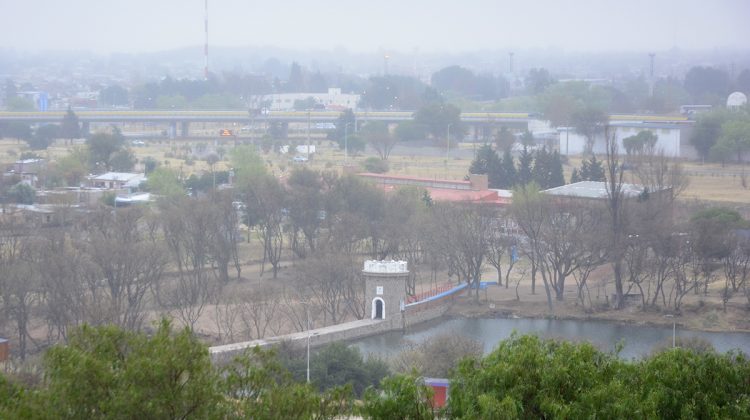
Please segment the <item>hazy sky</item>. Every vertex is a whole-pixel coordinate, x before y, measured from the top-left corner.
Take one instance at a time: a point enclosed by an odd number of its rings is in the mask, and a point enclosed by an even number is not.
[[[750,48],[750,0],[538,0],[491,1],[487,0],[265,0],[209,0],[209,44],[216,46],[275,46],[299,49],[329,49],[340,47],[359,52],[396,50],[406,52],[418,48],[423,52],[450,52],[508,48],[559,47],[571,51],[634,50],[662,50],[676,46],[687,50],[720,47]],[[18,50],[90,50],[101,53],[155,51],[203,44],[203,0],[0,0],[0,47]]]

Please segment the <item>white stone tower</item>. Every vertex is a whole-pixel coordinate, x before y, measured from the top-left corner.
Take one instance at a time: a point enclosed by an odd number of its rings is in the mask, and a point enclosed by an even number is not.
[[[364,264],[363,275],[365,282],[365,295],[371,319],[380,319],[389,321],[394,325],[399,325],[402,321],[402,312],[405,299],[406,282],[409,274],[406,261],[386,261],[366,260]]]

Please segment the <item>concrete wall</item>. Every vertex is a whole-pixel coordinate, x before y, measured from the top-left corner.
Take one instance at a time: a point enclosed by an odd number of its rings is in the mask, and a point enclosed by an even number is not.
[[[677,128],[649,128],[614,126],[615,132],[615,137],[618,144],[620,154],[625,156],[626,150],[622,144],[623,139],[637,134],[641,131],[650,131],[657,135],[656,150],[663,150],[666,156],[673,157],[681,157],[681,130]],[[566,129],[561,129],[559,136],[559,150],[562,155],[577,155],[583,153],[586,142],[586,138],[571,129],[566,133]],[[595,137],[593,152],[597,154],[606,154],[606,145],[603,133]]]
[[[317,329],[310,331],[310,346],[315,347],[325,345],[333,342],[353,340],[390,331],[405,330],[420,323],[441,317],[449,310],[454,299],[463,290],[458,290],[439,297],[405,306],[404,311],[397,315],[393,315],[383,320],[364,319]],[[309,334],[305,331],[267,339],[236,343],[220,346],[210,347],[209,351],[213,362],[217,364],[224,364],[230,362],[233,358],[242,354],[245,350],[257,346],[264,348],[278,344],[285,341],[290,341],[305,345]]]

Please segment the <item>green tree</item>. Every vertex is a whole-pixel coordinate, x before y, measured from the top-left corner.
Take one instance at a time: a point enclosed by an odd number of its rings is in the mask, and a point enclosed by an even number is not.
[[[724,147],[736,154],[738,163],[742,161],[742,157],[743,153],[750,149],[750,118],[746,118],[742,119],[735,119],[725,122],[721,128],[721,134],[719,141]]]
[[[91,167],[106,171],[111,170],[112,165],[111,158],[125,146],[125,139],[119,129],[115,128],[112,133],[100,132],[94,134],[86,140],[89,152],[90,163]]]
[[[159,167],[149,174],[146,184],[146,188],[152,193],[166,197],[173,197],[183,195],[184,191],[183,187],[175,171],[165,167]]]
[[[328,139],[335,141],[339,144],[340,148],[344,150],[345,137],[350,138],[354,137],[356,134],[356,118],[354,113],[351,109],[347,109],[339,115],[335,124],[335,129],[328,133]]]
[[[9,78],[5,80],[4,99],[6,103],[11,99],[16,97],[17,95],[17,89],[15,84],[12,79]]]
[[[684,87],[692,96],[695,103],[700,103],[717,104],[722,102],[726,97],[729,92],[729,77],[724,71],[711,67],[705,67],[697,66],[691,68],[685,76]]]
[[[582,181],[581,176],[580,176],[577,168],[574,168],[571,174],[570,181],[571,184],[575,183],[580,182]]]
[[[500,185],[505,181],[502,173],[501,162],[500,158],[490,145],[484,145],[477,151],[475,159],[472,162],[469,168],[469,174],[488,174],[488,183],[490,188],[501,188]]]
[[[382,379],[388,375],[388,367],[385,362],[372,356],[365,360],[358,348],[340,342],[328,345],[314,354],[311,360],[311,376],[319,391],[324,392],[335,387],[347,385],[351,386],[355,395],[362,396],[368,386],[378,387]]]
[[[321,395],[316,392],[310,384],[304,384],[294,381],[292,375],[279,361],[274,350],[267,351],[254,346],[222,370],[223,383],[222,387],[225,394],[233,403],[232,413],[236,416],[255,419],[335,418],[351,413],[351,387],[335,388]]]
[[[77,115],[69,107],[66,112],[63,118],[62,122],[60,126],[60,136],[67,139],[72,139],[79,138],[81,134],[79,122]]]
[[[534,157],[532,153],[528,151],[528,149],[525,145],[519,157],[517,176],[517,185],[524,186],[533,181],[532,166],[534,159]]]
[[[33,101],[29,99],[22,97],[15,96],[7,99],[5,104],[8,111],[20,112],[27,111],[35,111],[36,107]]]
[[[549,160],[550,170],[550,179],[549,188],[552,188],[560,186],[565,185],[565,181],[563,172],[562,161],[559,152],[555,150],[550,156]]]
[[[113,171],[120,172],[128,172],[132,171],[134,166],[136,162],[136,158],[133,152],[129,149],[123,148],[113,153],[110,159],[110,166]]]
[[[414,115],[414,121],[418,124],[423,125],[434,138],[442,140],[443,145],[448,141],[447,136],[450,136],[451,143],[456,142],[462,138],[464,133],[464,128],[461,122],[460,116],[461,112],[459,108],[449,104],[433,103],[420,108]]]
[[[721,127],[725,120],[724,114],[716,111],[700,115],[695,124],[690,141],[703,159],[709,158],[709,154],[711,149],[717,142],[721,134]]]
[[[575,344],[540,339],[534,336],[514,336],[501,342],[495,350],[480,361],[468,359],[461,363],[452,379],[449,395],[451,417],[456,418],[582,418],[595,416],[605,418],[629,418],[643,416],[639,400],[626,385],[630,377],[627,366],[614,355],[601,353],[591,343]]]
[[[296,62],[292,62],[290,69],[289,77],[285,86],[286,92],[296,93],[305,92],[306,88],[305,84],[304,77],[301,66]]]
[[[413,121],[404,121],[397,124],[395,129],[394,134],[397,139],[402,142],[418,140],[423,140],[426,136],[426,127],[420,124]]]
[[[376,152],[382,160],[387,160],[393,148],[397,144],[398,139],[390,133],[388,123],[376,121],[367,123],[362,129],[360,133],[362,137]]]
[[[265,164],[260,156],[255,151],[253,147],[247,146],[239,146],[230,151],[230,160],[235,176],[235,181],[240,188],[245,188],[267,173]]]
[[[151,336],[127,332],[112,326],[94,328],[85,326],[70,337],[68,344],[55,346],[47,352],[44,359],[47,388],[44,392],[49,408],[56,413],[55,417],[66,418],[205,418],[218,417],[222,401],[218,386],[218,377],[212,367],[207,348],[187,328],[174,333],[168,321],[162,321]]]
[[[60,136],[60,126],[53,124],[44,124],[46,125],[39,126],[33,136],[27,141],[31,149],[36,150],[42,150],[48,148],[53,141]]]
[[[380,390],[373,388],[368,389],[364,397],[364,402],[360,412],[365,418],[377,420],[398,419],[429,420],[436,418],[437,413],[432,403],[433,390],[423,383],[422,379],[413,374],[411,375],[396,375],[385,379]]]
[[[366,159],[361,163],[363,167],[367,172],[374,173],[384,173],[388,172],[389,168],[388,162],[377,157],[370,157]]]
[[[508,150],[512,147],[516,140],[515,136],[506,126],[502,126],[498,132],[495,137],[495,142],[497,149],[503,151]]]
[[[745,68],[738,76],[735,82],[735,88],[739,91],[745,93],[746,95],[750,95],[750,69]]]
[[[99,92],[98,101],[102,104],[106,106],[127,106],[129,103],[128,93],[126,89],[119,85],[114,84],[106,87]]]
[[[508,189],[512,189],[518,182],[518,174],[516,170],[515,162],[509,148],[506,148],[503,155],[500,172],[502,173],[503,177],[502,181],[499,184],[499,188]]]
[[[318,103],[314,97],[310,96],[303,100],[295,100],[293,106],[294,110],[299,111],[313,110]]]
[[[548,152],[546,148],[542,148],[534,154],[534,163],[532,173],[533,181],[542,189],[546,189],[551,188],[552,180],[552,155]]]
[[[648,100],[648,108],[652,111],[658,113],[666,113],[675,112],[679,110],[680,105],[692,102],[689,94],[682,85],[681,81],[673,78],[659,80],[655,83],[652,97]]]
[[[388,109],[418,109],[430,103],[443,101],[435,89],[427,86],[419,80],[413,77],[391,75],[387,75],[382,77],[371,77],[366,88],[362,94],[359,106],[365,109],[385,110]]]
[[[595,108],[589,106],[577,111],[571,115],[571,121],[577,133],[584,136],[586,139],[585,153],[592,153],[596,136],[603,131],[604,127],[608,121],[608,117],[601,109]]]
[[[156,99],[155,103],[157,109],[172,110],[183,110],[188,108],[188,100],[185,96],[181,95],[159,95]]]
[[[72,186],[79,187],[89,172],[88,167],[89,157],[87,148],[83,147],[75,147],[66,155],[56,159],[51,166],[52,176],[65,181],[66,186]]]
[[[589,159],[582,160],[582,165],[580,170],[578,173],[581,181],[594,181],[601,182],[605,181],[605,174],[603,164],[603,162],[597,159],[596,155],[592,155]]]
[[[32,137],[32,132],[30,127],[28,124],[21,122],[11,121],[4,124],[0,125],[0,133],[3,137],[7,137],[12,138],[19,140],[30,140]]]
[[[148,156],[143,159],[144,169],[144,173],[147,175],[154,171],[159,165],[159,161],[152,157],[153,156]]]
[[[29,205],[34,203],[35,199],[35,192],[34,188],[27,184],[23,182],[19,182],[11,187],[8,191],[7,195],[10,200],[15,203]]]
[[[547,87],[553,83],[553,82],[547,69],[543,68],[534,68],[530,70],[525,79],[525,84],[530,93],[536,95],[541,94]]]

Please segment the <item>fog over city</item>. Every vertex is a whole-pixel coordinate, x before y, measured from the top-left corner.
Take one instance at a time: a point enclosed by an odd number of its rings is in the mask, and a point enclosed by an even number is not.
[[[372,2],[333,0],[311,1],[301,0],[279,1],[211,0],[208,5],[210,44],[217,46],[273,46],[296,49],[327,49],[342,48],[355,52],[368,52],[381,49],[409,52],[415,49],[425,52],[451,52],[506,48],[558,48],[571,51],[629,51],[638,50],[744,48],[750,35],[750,3],[742,0],[721,0],[708,2],[699,0],[571,1],[542,0],[525,2],[511,1],[468,0],[460,2],[443,0],[387,0]],[[55,0],[1,0],[0,5],[0,48],[19,50],[89,50],[101,53],[126,52],[150,52],[203,45],[203,28],[204,4],[202,0],[119,1],[75,0],[66,2]]]

